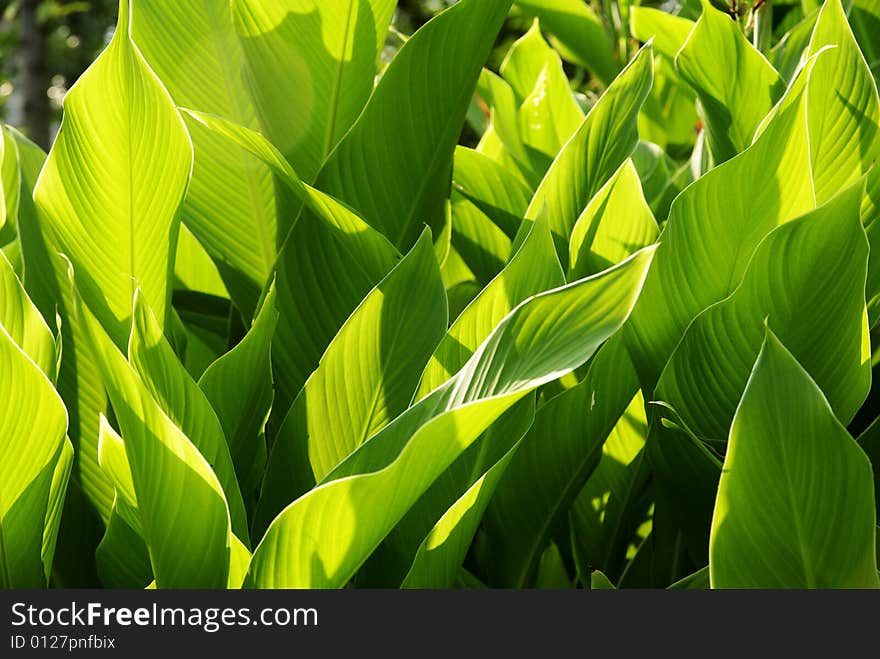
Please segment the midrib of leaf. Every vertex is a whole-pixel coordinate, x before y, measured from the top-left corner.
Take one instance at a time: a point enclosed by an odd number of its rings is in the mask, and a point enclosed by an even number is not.
[[[132,138],[133,134],[132,119],[134,113],[130,107],[133,90],[132,80],[126,78],[126,95],[128,108],[127,117],[127,144],[128,188],[127,192],[129,228],[129,254],[130,268],[129,272],[130,290],[129,301],[133,301],[138,284],[136,276],[135,263],[135,239],[134,202],[134,196],[132,187],[134,179],[132,147]],[[127,40],[129,27],[127,22],[125,26],[126,33],[122,38]],[[132,50],[129,54],[136,61],[136,53]],[[132,308],[129,313],[134,313]]]
[[[382,380],[374,389],[370,406],[363,428],[359,434],[360,438],[357,444],[358,447],[365,442],[370,436],[370,426],[374,417],[378,402],[380,393],[383,389],[384,377],[386,373],[386,369],[382,368]],[[400,325],[398,324],[395,328],[391,343],[387,350],[387,354],[392,354],[400,336]]]
[[[249,126],[251,117],[246,117],[241,108],[235,101],[235,86],[233,82],[234,76],[230,69],[222,39],[211,25],[212,42],[222,74],[222,81],[226,94],[229,118],[244,126]],[[264,264],[268,273],[274,269],[276,257],[274,240],[268,236],[262,222],[255,221],[256,228]],[[248,166],[247,157],[243,149],[236,147],[239,156],[246,174],[247,191],[254,208],[262,207],[260,195],[259,183],[252,168]],[[208,14],[211,10],[212,0],[202,0]],[[232,6],[230,2],[228,9],[231,14]]]
[[[780,454],[785,483],[785,489],[791,511],[801,561],[805,577],[807,582],[806,587],[809,589],[816,589],[816,580],[809,560],[810,556],[809,548],[804,539],[803,529],[801,525],[800,515],[797,508],[798,497],[796,497],[788,468],[785,446],[781,444],[780,449]]]
[[[321,155],[323,161],[332,148],[334,139],[338,112],[341,96],[343,75],[345,68],[345,58],[349,45],[349,40],[351,36],[351,32],[352,21],[354,14],[354,2],[357,0],[349,0],[348,10],[342,44],[342,50],[339,63],[336,74],[336,78],[332,92],[329,121],[328,122],[324,145]]]

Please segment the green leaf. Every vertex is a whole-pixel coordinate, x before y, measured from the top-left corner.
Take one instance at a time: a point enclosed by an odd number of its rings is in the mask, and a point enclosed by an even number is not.
[[[205,395],[183,366],[166,340],[155,317],[142,296],[138,293],[135,300],[132,330],[128,348],[129,361],[145,388],[175,426],[191,441],[211,467],[223,488],[231,519],[233,533],[248,541],[248,527],[246,514],[223,428]]]
[[[632,161],[628,159],[592,199],[578,219],[571,233],[569,249],[569,270],[568,279],[573,280],[599,272],[625,259],[638,250],[655,242],[660,231],[644,196],[640,179]]]
[[[684,190],[673,203],[667,224],[661,236],[656,260],[645,284],[645,295],[641,297],[626,330],[626,340],[645,392],[650,397],[662,369],[691,320],[706,307],[730,295],[737,286],[758,243],[774,228],[815,208],[809,164],[809,149],[805,119],[805,87],[810,70],[809,65],[797,78],[781,102],[779,109],[755,143],[741,154],[710,171]],[[713,236],[710,248],[705,236]]]
[[[302,183],[280,152],[258,133],[216,117],[187,111],[188,123],[199,123],[262,159],[306,208],[289,234],[279,258],[276,282],[276,302],[279,318],[273,342],[273,357],[276,386],[274,407],[284,413],[316,366],[327,346],[363,298],[393,267],[399,256],[396,250],[381,233],[373,229],[341,202],[328,195]]]
[[[540,385],[558,378],[584,362],[599,344],[622,325],[637,295],[654,250],[648,249],[608,272],[529,299],[508,315],[457,375],[362,445],[317,487],[290,505],[274,520],[253,556],[248,583],[262,587],[341,587],[438,476],[504,411]]]
[[[479,74],[510,6],[510,0],[463,0],[435,17],[409,39],[388,67],[364,111],[326,164],[318,180],[318,187],[353,206],[371,226],[385,234],[398,248],[406,249],[415,241],[424,222],[436,228],[441,224],[444,201],[448,193],[454,151]],[[424,81],[414,87],[415,79]]]
[[[342,327],[325,352],[318,367],[310,377],[288,413],[273,446],[264,483],[256,528],[264,528],[288,504],[323,478],[359,446],[407,409],[413,397],[422,370],[443,336],[448,322],[443,286],[427,229],[414,248],[366,297]],[[352,378],[352,364],[357,364],[357,378]]]
[[[669,586],[668,589],[673,590],[705,590],[710,588],[709,566],[707,566],[683,578]]]
[[[460,146],[456,147],[451,198],[453,219],[452,226],[452,244],[483,284],[488,283],[505,265],[511,255],[511,240],[515,235],[529,202],[532,191],[513,174],[498,163],[477,151]]]
[[[700,438],[722,440],[726,437],[738,403],[763,340],[765,321],[823,390],[839,419],[848,424],[863,403],[871,386],[870,347],[863,296],[869,248],[858,215],[864,184],[856,184],[814,211],[771,232],[757,248],[738,288],[731,296],[703,311],[689,326],[660,377],[655,396],[669,404],[685,427]]]
[[[402,584],[401,588],[451,588],[463,562],[486,509],[511,459],[517,450],[521,440],[521,436],[503,456],[482,473],[439,519],[420,545],[410,568]],[[528,426],[534,417],[534,405],[532,401],[524,400],[529,406]],[[487,442],[486,437],[477,442]]]
[[[880,167],[874,166],[866,176],[866,193],[862,201],[861,215],[871,249],[871,253],[874,254],[880,251]],[[880,262],[876,259],[869,259],[866,293],[867,297],[870,327],[875,327],[880,317]]]
[[[0,373],[5,374],[0,380],[0,454],[7,457],[0,461],[0,585],[4,588],[41,588],[47,586],[47,575],[51,567],[43,563],[45,521],[51,512],[50,504],[53,476],[65,445],[67,415],[63,403],[46,375],[12,338],[0,323]]]
[[[871,462],[874,475],[875,493],[875,504],[880,508],[880,418],[877,418],[858,438],[858,443],[868,456]]]
[[[236,0],[230,4],[245,56],[245,74],[264,133],[281,151],[304,181],[313,182],[328,156],[358,118],[372,92],[378,56],[384,45],[386,32],[396,3],[392,0]],[[239,117],[223,115],[235,121]]]
[[[484,288],[455,321],[431,357],[423,373],[415,398],[421,399],[455,375],[467,362],[479,346],[510,311],[528,297],[562,285],[565,281],[557,260],[547,223],[543,221],[537,221],[522,246],[501,273]]]
[[[51,381],[56,379],[58,368],[58,362],[54,337],[42,316],[28,296],[5,255],[0,252],[0,322],[10,337],[30,358]]]
[[[192,165],[192,147],[186,129],[165,88],[144,60],[129,36],[129,0],[121,0],[119,24],[109,45],[65,97],[63,123],[34,190],[34,198],[43,219],[63,251],[76,268],[80,291],[118,347],[125,345],[130,327],[135,279],[164,327],[171,291],[169,283],[179,226],[176,214],[186,188]]]
[[[769,331],[734,418],[715,508],[710,545],[710,579],[713,588],[879,588],[875,547],[875,510],[871,468],[868,459],[834,415],[821,390],[782,343]]]
[[[229,298],[230,296],[216,266],[201,244],[185,225],[181,225],[179,237],[175,255],[175,267],[174,274],[176,282],[175,288],[183,287],[190,290],[215,296]]]
[[[270,276],[276,256],[276,205],[273,181],[269,168],[244,150],[229,146],[221,137],[197,128],[190,131],[194,149],[194,162],[192,176],[181,211],[181,219],[219,265],[240,308],[249,318],[261,289]],[[243,50],[233,24],[230,3],[218,1],[181,3],[170,0],[151,1],[132,4],[132,35],[147,61],[160,77],[177,105],[219,115],[251,128],[259,127],[256,108],[241,78],[245,62]],[[300,107],[287,105],[288,111]]]
[[[551,399],[537,412],[535,422],[512,460],[488,508],[485,520],[488,552],[491,556],[490,573],[492,584],[501,587],[527,587],[532,580],[543,550],[600,459],[603,444],[638,390],[638,381],[619,334],[601,348],[591,363],[586,376],[578,385]]]
[[[543,25],[555,36],[554,46],[565,58],[587,69],[607,86],[622,68],[614,58],[614,47],[601,20],[584,0],[517,0],[517,6],[540,19]]]
[[[623,557],[615,554],[626,552],[626,546],[635,534],[626,517],[641,481],[643,451],[647,435],[647,422],[643,397],[640,392],[633,399],[603,444],[601,458],[572,505],[569,512],[572,541],[578,564],[600,569],[616,578],[619,574]]]
[[[828,45],[833,45],[818,58],[810,82],[807,111],[808,116],[812,165],[817,201],[823,203],[867,172],[880,156],[880,140],[877,135],[880,121],[880,103],[876,83],[851,31],[840,0],[828,0],[821,8],[807,53],[812,56]],[[847,71],[847,76],[841,76],[841,71]]]
[[[605,574],[598,570],[592,570],[590,577],[590,582],[589,586],[590,590],[615,590],[616,588]]]
[[[763,55],[750,44],[737,24],[727,15],[713,7],[708,0],[703,0],[703,12],[687,40],[675,59],[676,68],[683,79],[693,87],[701,104],[709,146],[716,163],[727,161],[752,143],[757,127],[785,91],[784,82]]]
[[[662,147],[685,145],[693,146],[697,138],[700,122],[696,110],[696,101],[693,90],[686,84],[676,71],[672,61],[655,55],[654,64],[654,84],[639,116],[638,132],[642,140],[655,143]]]
[[[143,537],[143,530],[138,509],[137,498],[123,440],[110,425],[105,416],[101,415],[98,445],[99,464],[115,486],[114,502],[104,535],[96,550],[97,571],[104,586],[110,588],[143,588],[154,579],[149,553]]]
[[[545,206],[563,267],[568,267],[568,246],[572,229],[585,206],[632,153],[638,144],[637,123],[638,113],[653,84],[651,46],[645,46],[618,76],[592,108],[575,134],[558,155],[537,190],[527,210],[526,217],[533,221]]]
[[[271,345],[278,317],[276,309],[274,288],[267,297],[252,326],[240,343],[209,366],[197,383],[216,413],[225,434],[237,479],[246,503],[252,502],[257,495],[267,461],[267,448],[264,430],[274,399],[271,359]]]
[[[0,245],[5,245],[15,238],[20,195],[21,179],[18,154],[15,140],[8,126],[0,124]]]
[[[787,31],[773,47],[768,54],[770,60],[774,67],[786,81],[790,81],[796,73],[801,63],[802,55],[809,45],[811,37],[819,12],[815,11],[808,15]]]
[[[145,538],[158,588],[220,588],[227,584],[230,561],[230,516],[221,485],[212,469],[201,453],[161,409],[125,358],[111,340],[86,304],[80,302],[78,309],[120,424]]]
[[[543,39],[537,19],[529,31],[511,47],[500,69],[503,77],[513,88],[519,108],[517,114],[519,137],[525,146],[540,151],[552,159],[577,129],[583,118],[583,112],[574,97],[560,57]]]
[[[690,20],[655,8],[640,6],[632,6],[630,10],[630,30],[633,36],[643,43],[653,39],[653,46],[657,53],[669,59],[673,60],[688,38],[695,24]]]

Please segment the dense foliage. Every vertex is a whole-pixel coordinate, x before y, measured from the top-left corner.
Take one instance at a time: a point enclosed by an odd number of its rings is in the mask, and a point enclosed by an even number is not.
[[[674,13],[619,1],[594,9],[582,0],[459,0],[409,36],[393,25],[395,0],[121,0],[117,27],[109,44],[65,97],[62,125],[48,155],[11,126],[2,127],[0,170],[0,582],[4,588],[97,585],[111,588],[364,587],[878,587],[875,482],[880,472],[880,406],[874,389],[880,314],[880,104],[874,72],[880,47],[880,6],[875,0],[724,7],[688,2]],[[509,47],[498,33],[524,21],[527,30]]]

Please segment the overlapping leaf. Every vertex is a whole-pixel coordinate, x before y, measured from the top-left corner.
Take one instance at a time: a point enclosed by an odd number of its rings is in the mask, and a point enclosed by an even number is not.
[[[769,331],[734,418],[713,518],[709,570],[713,588],[879,588],[875,547],[875,516],[871,467],[867,457],[836,418],[821,390],[781,342]]]
[[[319,187],[354,207],[371,226],[383,232],[398,248],[407,249],[417,238],[420,226],[426,222],[436,228],[441,224],[444,200],[448,190],[454,151],[480,70],[486,60],[495,37],[510,7],[511,0],[463,0],[430,21],[407,41],[386,71],[364,111],[326,164],[318,180]]]
[[[269,168],[243,149],[231,147],[209,131],[191,131],[195,155],[192,177],[181,211],[182,219],[217,262],[239,307],[250,317],[260,291],[270,275],[276,256],[276,203],[274,186]],[[158,2],[135,2],[132,7],[132,36],[147,60],[166,86],[177,105],[219,115],[251,128],[259,127],[253,100],[243,82],[244,53],[234,26],[230,3],[223,0],[187,3],[162,0]],[[275,80],[275,86],[282,80],[300,84],[289,75]]]
[[[262,492],[258,527],[263,528],[289,503],[321,480],[351,453],[409,406],[424,366],[442,338],[447,326],[447,309],[439,268],[434,257],[430,235],[427,231],[413,249],[364,299],[332,341],[288,413],[274,443]],[[352,372],[352,364],[357,364],[357,373]]]
[[[110,44],[66,96],[64,121],[34,190],[34,197],[44,222],[76,269],[81,293],[118,346],[125,344],[130,326],[135,279],[164,328],[171,290],[169,282],[179,225],[176,213],[184,195],[192,165],[192,146],[184,125],[167,91],[129,37],[129,0],[121,0],[118,27]]]
[[[572,229],[587,203],[632,153],[638,143],[637,124],[638,112],[652,85],[652,49],[646,45],[625,68],[590,111],[575,134],[564,147],[542,181],[527,210],[526,218],[535,219],[545,207],[563,267],[568,266],[568,245]]]
[[[818,209],[773,231],[757,248],[739,286],[729,298],[705,310],[692,322],[672,355],[657,385],[656,397],[671,405],[684,426],[701,438],[724,439],[762,342],[765,321],[823,390],[836,414],[844,422],[850,421],[864,401],[870,387],[870,352],[864,308],[864,286],[869,248],[858,216],[863,186],[858,183]]]
[[[501,414],[535,387],[561,376],[584,361],[601,342],[622,324],[637,296],[653,251],[647,250],[606,273],[538,296],[520,305],[494,331],[455,378],[416,405],[355,452],[317,487],[284,510],[273,522],[254,554],[249,581],[257,586],[342,586],[408,509],[453,460]]]

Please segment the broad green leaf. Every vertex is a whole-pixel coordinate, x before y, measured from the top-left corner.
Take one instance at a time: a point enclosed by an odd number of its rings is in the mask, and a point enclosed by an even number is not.
[[[528,206],[532,193],[525,184],[500,165],[477,151],[458,146],[455,153],[455,167],[453,177],[453,194],[459,193],[479,209],[510,238],[514,237]]]
[[[546,207],[550,224],[563,267],[568,267],[568,245],[572,229],[585,206],[632,153],[638,143],[637,124],[638,111],[650,91],[652,80],[652,52],[650,46],[645,46],[635,57],[608,88],[586,117],[575,134],[560,152],[538,188],[527,210],[526,217],[532,221]]]
[[[74,451],[73,446],[69,438],[65,437],[59,457],[54,469],[49,491],[49,496],[43,532],[41,555],[45,572],[46,581],[49,582],[52,573],[60,528],[61,516],[63,511],[74,458]]]
[[[200,292],[219,297],[230,297],[217,268],[206,251],[189,229],[185,225],[181,225],[178,243],[176,248],[174,277],[176,281],[176,288],[182,286],[189,290]]]
[[[654,8],[633,5],[630,9],[630,30],[633,36],[643,43],[653,39],[653,46],[657,53],[672,61],[684,44],[694,27],[694,21]]]
[[[534,402],[524,399],[520,404],[527,404],[527,425],[502,457],[487,468],[481,454],[474,466],[483,472],[449,508],[434,525],[419,546],[414,559],[401,587],[406,588],[451,588],[465,558],[485,511],[505,470],[519,446],[523,433],[534,419]],[[484,437],[477,442],[487,442],[490,438]],[[418,506],[412,512],[422,513]],[[431,490],[424,496],[430,496]]]
[[[0,124],[0,245],[4,245],[14,239],[17,232],[16,228],[21,184],[21,177],[18,152],[14,138],[8,126]]]
[[[703,0],[703,12],[675,60],[676,68],[683,79],[693,87],[699,99],[707,133],[708,143],[716,163],[725,162],[742,151],[752,143],[757,127],[785,91],[784,82],[769,62],[749,43],[739,27],[730,17],[712,6],[708,0]]]
[[[271,358],[271,344],[278,318],[274,291],[267,297],[252,326],[240,343],[209,366],[197,383],[217,415],[225,434],[236,475],[246,504],[257,496],[267,460],[267,448],[264,430],[274,398]]]
[[[772,229],[813,209],[815,204],[809,166],[809,149],[805,118],[805,86],[810,70],[808,66],[794,82],[781,103],[779,110],[753,145],[741,154],[710,171],[684,190],[673,203],[645,289],[625,331],[628,346],[646,394],[650,395],[663,368],[690,321],[702,310],[732,293],[738,284],[757,245]]]
[[[638,381],[620,336],[616,336],[601,348],[591,363],[586,376],[578,385],[551,399],[537,412],[535,422],[512,460],[488,508],[485,519],[492,585],[502,587],[525,587],[531,583],[540,557],[550,538],[599,461],[603,444],[639,389]]]
[[[114,502],[104,535],[96,550],[97,571],[104,586],[110,588],[143,588],[154,579],[149,553],[146,546],[137,503],[137,498],[123,440],[110,425],[106,418],[101,414],[100,421],[98,452],[100,466],[113,483],[115,490]]]
[[[589,586],[590,590],[614,590],[616,589],[614,585],[604,573],[599,570],[593,570],[590,575],[590,582]]]
[[[75,266],[81,293],[117,345],[125,346],[130,326],[135,279],[163,326],[169,306],[172,262],[179,226],[176,214],[186,188],[192,165],[192,147],[183,122],[166,90],[129,37],[129,0],[121,0],[118,27],[109,45],[65,97],[63,123],[33,192],[36,203],[59,248]]]
[[[239,307],[249,317],[256,303],[256,298],[270,274],[276,257],[276,209],[274,185],[269,168],[242,149],[231,147],[219,137],[205,130],[192,130],[194,160],[192,176],[181,211],[181,219],[220,266]],[[251,128],[258,128],[257,112],[242,79],[244,54],[233,24],[231,3],[226,0],[181,3],[174,0],[136,1],[132,6],[132,35],[147,61],[162,80],[177,105],[219,115]],[[300,106],[287,104],[286,109],[294,113]],[[290,81],[290,75],[276,80]]]
[[[67,417],[64,405],[48,378],[0,324],[0,399],[2,406],[0,413],[0,453],[5,457],[0,462],[0,584],[4,588],[41,588],[47,586],[47,575],[51,566],[43,566],[44,524],[49,513],[50,495],[54,473],[64,447]]]
[[[877,418],[858,438],[858,443],[868,456],[871,462],[874,475],[875,493],[875,504],[880,508],[880,418]]]
[[[500,69],[502,76],[513,88],[518,105],[517,120],[519,136],[524,145],[542,152],[552,159],[577,129],[583,118],[583,112],[574,97],[559,56],[543,39],[537,19],[529,31],[512,46]]]
[[[223,428],[205,395],[183,366],[166,340],[152,311],[138,291],[135,301],[131,336],[128,346],[129,361],[145,388],[171,421],[192,443],[208,463],[222,486],[229,509],[233,533],[248,541],[248,525],[242,498]]]
[[[144,534],[157,585],[161,588],[220,588],[227,584],[230,561],[230,516],[221,485],[211,467],[201,453],[163,411],[84,302],[79,302],[78,312],[88,336],[121,428]]]
[[[880,40],[877,35],[880,34],[880,3],[876,0],[854,0],[848,11],[849,20],[860,48],[875,78],[880,78]]]
[[[830,44],[835,47],[825,50],[816,62],[810,82],[807,107],[812,165],[817,201],[823,203],[867,172],[880,156],[880,136],[877,131],[880,120],[880,104],[876,83],[850,29],[840,0],[827,0],[820,11],[807,53],[812,56]]]
[[[479,346],[510,311],[528,297],[562,285],[565,280],[558,263],[547,223],[539,220],[534,225],[522,246],[501,273],[487,285],[454,322],[430,359],[423,373],[415,399],[423,398],[458,372],[467,362]]]
[[[790,81],[796,73],[801,63],[802,57],[809,44],[818,15],[818,10],[808,15],[786,32],[768,53],[769,58],[774,67],[786,81]]]
[[[838,421],[819,387],[779,340],[769,331],[734,418],[715,507],[710,545],[710,579],[713,588],[879,588],[875,547],[875,510],[871,467],[868,458]]]
[[[116,502],[110,516],[105,533],[96,551],[97,570],[104,588],[144,588],[154,579],[149,554],[141,534],[134,530],[118,510],[118,506],[124,505]]]
[[[757,248],[738,288],[726,299],[704,310],[689,326],[660,377],[655,396],[670,405],[685,428],[703,439],[724,440],[763,340],[765,321],[823,390],[836,414],[845,423],[850,421],[864,401],[871,384],[870,353],[864,303],[864,286],[869,248],[858,215],[864,184],[857,184],[814,211],[773,231]]]
[[[638,250],[656,241],[659,231],[657,224],[644,196],[639,176],[632,161],[628,159],[590,201],[572,229],[569,248],[569,268],[568,279],[573,280],[599,272],[623,260]]]
[[[603,444],[601,458],[584,486],[571,506],[569,514],[573,546],[578,564],[591,566],[602,570],[609,575],[619,575],[619,567],[614,561],[620,559],[613,555],[619,548],[620,536],[627,533],[625,516],[628,511],[627,503],[638,483],[641,469],[641,458],[647,435],[647,422],[643,397],[640,392],[633,399]]]
[[[664,148],[670,145],[693,145],[697,137],[699,122],[693,90],[685,83],[675,69],[672,61],[655,55],[654,64],[654,83],[650,94],[646,100],[639,117],[638,132],[643,140],[655,143]]]
[[[534,588],[536,589],[557,590],[570,589],[573,587],[562,557],[561,553],[557,544],[553,542],[544,551],[539,562]]]
[[[454,151],[479,74],[511,4],[510,0],[463,0],[431,20],[407,41],[387,69],[362,114],[326,164],[318,180],[318,187],[353,206],[371,226],[382,232],[399,248],[406,249],[414,242],[424,222],[436,228],[441,224],[444,201],[448,193]]]
[[[0,252],[0,322],[10,337],[34,362],[50,380],[55,380],[58,368],[54,336],[38,310],[31,301],[5,255]]]
[[[710,588],[709,566],[707,566],[685,577],[669,586],[668,589],[673,590],[705,590]]]
[[[463,260],[481,286],[489,281],[499,273],[510,258],[512,247],[512,240],[474,203],[457,191],[452,191],[451,196],[452,225],[453,229],[452,242],[455,246],[457,256]]]
[[[607,86],[622,68],[614,58],[614,47],[601,20],[584,0],[517,0],[517,6],[540,19],[543,25],[555,36],[554,45],[565,58],[587,69]]]
[[[318,367],[310,377],[285,418],[272,449],[262,492],[257,527],[264,528],[285,506],[322,479],[359,446],[407,409],[413,398],[422,370],[443,336],[448,323],[444,289],[427,230],[413,249],[365,298],[342,327],[325,352]]]
[[[36,145],[13,128],[6,131],[14,138],[18,152],[21,188],[17,222],[24,269],[23,283],[31,299],[49,324],[60,316],[63,353],[56,386],[66,406],[69,418],[68,433],[73,446],[74,454],[59,534],[64,550],[57,553],[53,567],[53,578],[61,587],[82,587],[98,585],[92,558],[113,505],[113,488],[99,467],[97,451],[99,413],[106,411],[107,404],[103,381],[88,347],[88,340],[74,314],[66,265],[55,256],[61,248],[54,242],[48,222],[43,219],[33,199],[33,191],[47,155]]]
[[[236,28],[240,36],[246,64],[245,74],[264,133],[280,150],[302,178],[310,183],[315,179],[327,157],[357,119],[372,92],[378,54],[384,46],[385,36],[396,3],[392,0],[234,0],[231,4]],[[223,115],[235,121],[239,117]]]
[[[116,496],[115,507],[126,520],[129,525],[141,536],[142,532],[139,516],[126,514],[130,511],[136,513],[138,507],[137,496],[126,452],[125,442],[112,427],[106,418],[101,414],[99,424],[99,440],[98,449],[99,463],[112,482],[115,489]]]
[[[503,412],[541,384],[557,379],[588,359],[598,345],[621,326],[634,302],[654,250],[648,249],[608,272],[531,298],[510,312],[457,375],[362,445],[314,489],[287,507],[272,523],[252,559],[248,583],[262,587],[342,587],[387,534],[439,475]]]
[[[872,254],[880,252],[880,167],[874,166],[867,175],[866,192],[862,202],[861,215],[871,249]],[[875,327],[880,317],[880,261],[876,259],[869,259],[867,285],[866,291],[870,326]]]
[[[561,69],[562,65],[558,55],[544,39],[541,30],[540,21],[535,19],[526,33],[512,44],[500,66],[499,71],[500,75],[513,89],[517,103],[520,105],[531,95],[549,60],[555,60]],[[571,103],[575,103],[574,97],[570,95]]]
[[[302,183],[280,152],[260,134],[217,117],[186,111],[187,122],[200,124],[221,135],[230,143],[244,148],[265,162],[306,208],[292,229],[279,257],[276,285],[276,307],[280,315],[273,342],[273,361],[275,365],[275,408],[284,412],[315,368],[329,343],[366,294],[391,270],[400,255],[381,233],[373,229],[341,202],[318,190]]]
[[[532,193],[526,185],[497,162],[474,150],[459,146],[456,150],[453,175],[452,206],[452,243],[457,251],[484,284],[489,282],[504,267],[511,255],[511,240],[515,235],[529,202]]]

